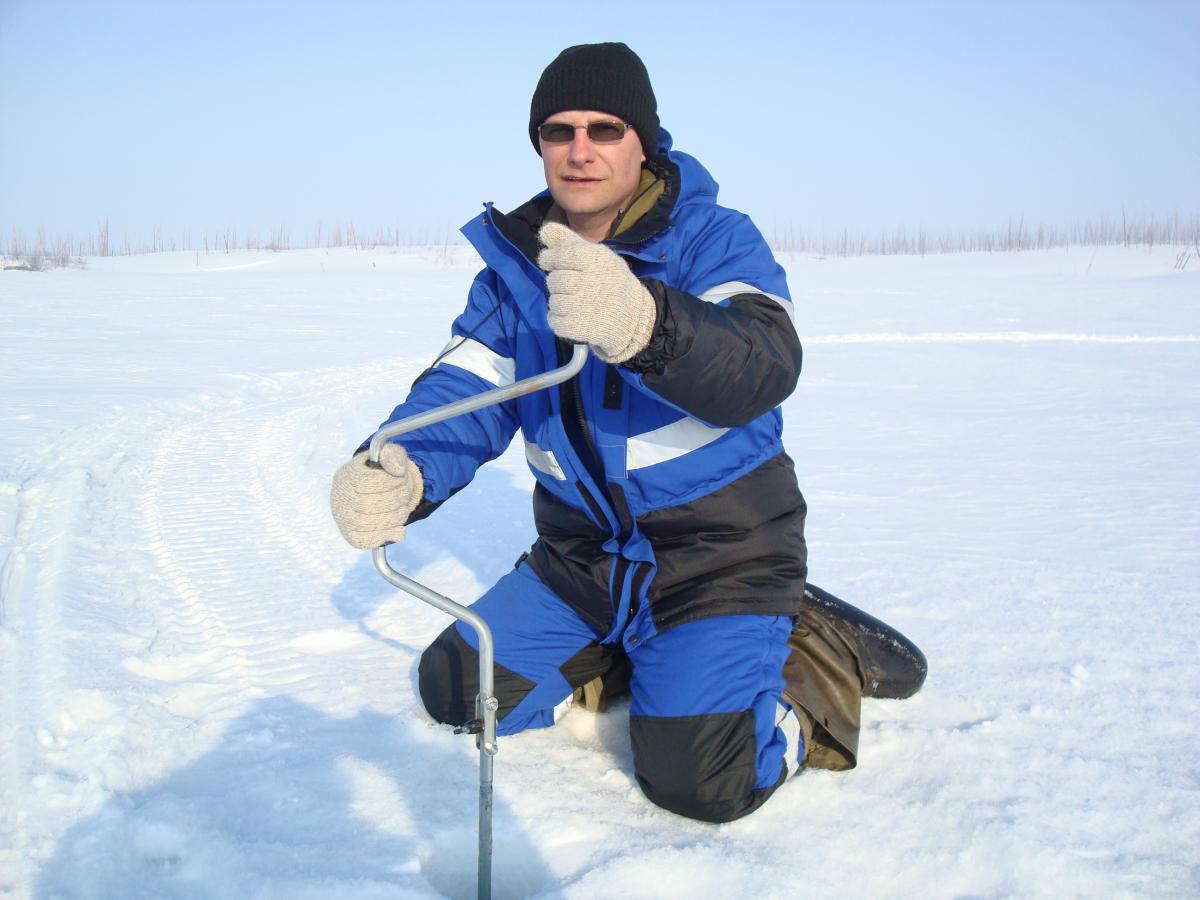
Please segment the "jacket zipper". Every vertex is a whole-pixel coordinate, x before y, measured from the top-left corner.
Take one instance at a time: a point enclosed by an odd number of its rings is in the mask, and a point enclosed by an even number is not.
[[[582,439],[583,447],[574,446],[576,450],[580,455],[584,468],[596,483],[598,489],[612,509],[612,502],[605,487],[603,463],[588,428],[583,405],[581,383],[582,371],[561,387],[565,400],[568,389],[570,401],[574,407],[574,418]],[[565,363],[567,343],[558,339],[556,343],[556,354],[560,365]],[[569,442],[573,447],[576,442],[571,439],[568,433]]]
[[[631,563],[618,553],[616,560],[617,572],[612,582],[619,595],[609,597],[613,604],[613,612],[616,622],[621,619],[620,612],[617,608],[627,575],[627,569],[632,566],[634,575],[631,582],[629,599],[624,623],[627,628],[639,606],[638,594],[642,583],[649,572],[648,568],[639,562]],[[603,463],[591,437],[584,412],[580,380],[583,375],[579,374],[574,377],[571,383],[578,421],[588,450],[592,457],[599,462],[601,475],[603,475]],[[610,508],[616,510],[616,505],[608,491],[606,482],[600,481],[597,486],[604,494]],[[625,540],[628,536],[623,523],[621,539]],[[637,639],[635,635],[631,640],[636,643]]]
[[[582,372],[571,379],[569,385],[577,422],[590,460],[582,460],[608,505],[608,509],[616,511],[616,505],[605,482],[603,463],[590,433],[584,409],[581,384]],[[609,596],[615,623],[621,619],[618,606],[630,563],[619,553],[614,562],[616,568],[612,584],[618,594]],[[632,563],[635,570],[634,585],[625,619],[626,626],[639,605],[636,592],[645,574],[640,563]],[[583,483],[578,481],[577,488],[588,502],[594,506],[595,502]],[[563,355],[563,342],[558,342],[558,354],[561,362]],[[589,466],[588,462],[596,462],[595,467]],[[622,541],[629,535],[622,533]]]
[[[603,474],[603,463],[592,439],[584,411],[582,393],[580,382],[581,375],[577,374],[572,380],[571,384],[574,397],[576,414],[587,449],[593,461],[598,462],[597,470]]]

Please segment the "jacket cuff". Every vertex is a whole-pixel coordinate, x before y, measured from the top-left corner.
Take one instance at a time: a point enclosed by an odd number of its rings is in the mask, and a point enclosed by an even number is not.
[[[667,364],[687,349],[680,346],[679,331],[671,306],[667,299],[667,288],[660,280],[649,278],[641,278],[641,283],[646,287],[654,301],[656,314],[655,323],[646,347],[622,363],[624,367],[638,373],[662,375]]]

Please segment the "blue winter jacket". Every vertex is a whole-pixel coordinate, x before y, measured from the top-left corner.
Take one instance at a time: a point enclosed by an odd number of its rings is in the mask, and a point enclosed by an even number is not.
[[[649,347],[622,365],[609,365],[593,356],[578,377],[566,384],[398,437],[422,472],[425,499],[409,521],[422,518],[470,481],[479,466],[503,452],[518,431],[537,484],[533,503],[539,536],[527,559],[542,580],[589,622],[601,640],[622,641],[628,651],[683,620],[745,612],[790,616],[798,613],[805,577],[804,502],[781,440],[782,418],[778,406],[794,387],[802,359],[784,273],[749,217],[716,204],[717,184],[694,158],[671,149],[670,135],[662,129],[657,154],[646,164],[667,186],[655,207],[606,245],[624,257],[655,298],[658,316]],[[388,422],[562,365],[569,351],[548,326],[546,276],[536,265],[537,232],[553,200],[544,192],[506,216],[489,205],[462,229],[487,264],[470,289],[466,309],[453,324],[449,346],[389,417]]]

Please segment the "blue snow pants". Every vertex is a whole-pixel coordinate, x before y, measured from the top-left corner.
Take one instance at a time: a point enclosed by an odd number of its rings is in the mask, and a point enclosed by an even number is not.
[[[636,779],[647,797],[662,808],[696,819],[720,823],[738,818],[759,807],[786,778],[784,733],[777,728],[792,619],[778,616],[736,615],[705,618],[678,625],[642,644],[629,654],[630,730]],[[471,607],[489,623],[495,642],[495,692],[500,705],[498,729],[500,736],[554,724],[557,708],[579,687],[625,663],[624,649],[600,643],[600,635],[542,583],[526,563],[519,564]],[[446,629],[425,651],[419,665],[419,687],[426,709],[439,722],[460,726],[474,718],[478,683],[477,643],[472,628],[457,622]]]

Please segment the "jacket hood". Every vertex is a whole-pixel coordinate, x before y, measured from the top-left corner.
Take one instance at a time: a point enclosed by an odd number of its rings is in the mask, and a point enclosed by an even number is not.
[[[673,140],[668,130],[660,126],[656,151],[654,155],[656,160],[662,160],[675,167],[678,171],[679,192],[674,205],[692,202],[715,202],[719,188],[718,184],[705,167],[695,158],[685,153],[673,149]]]

